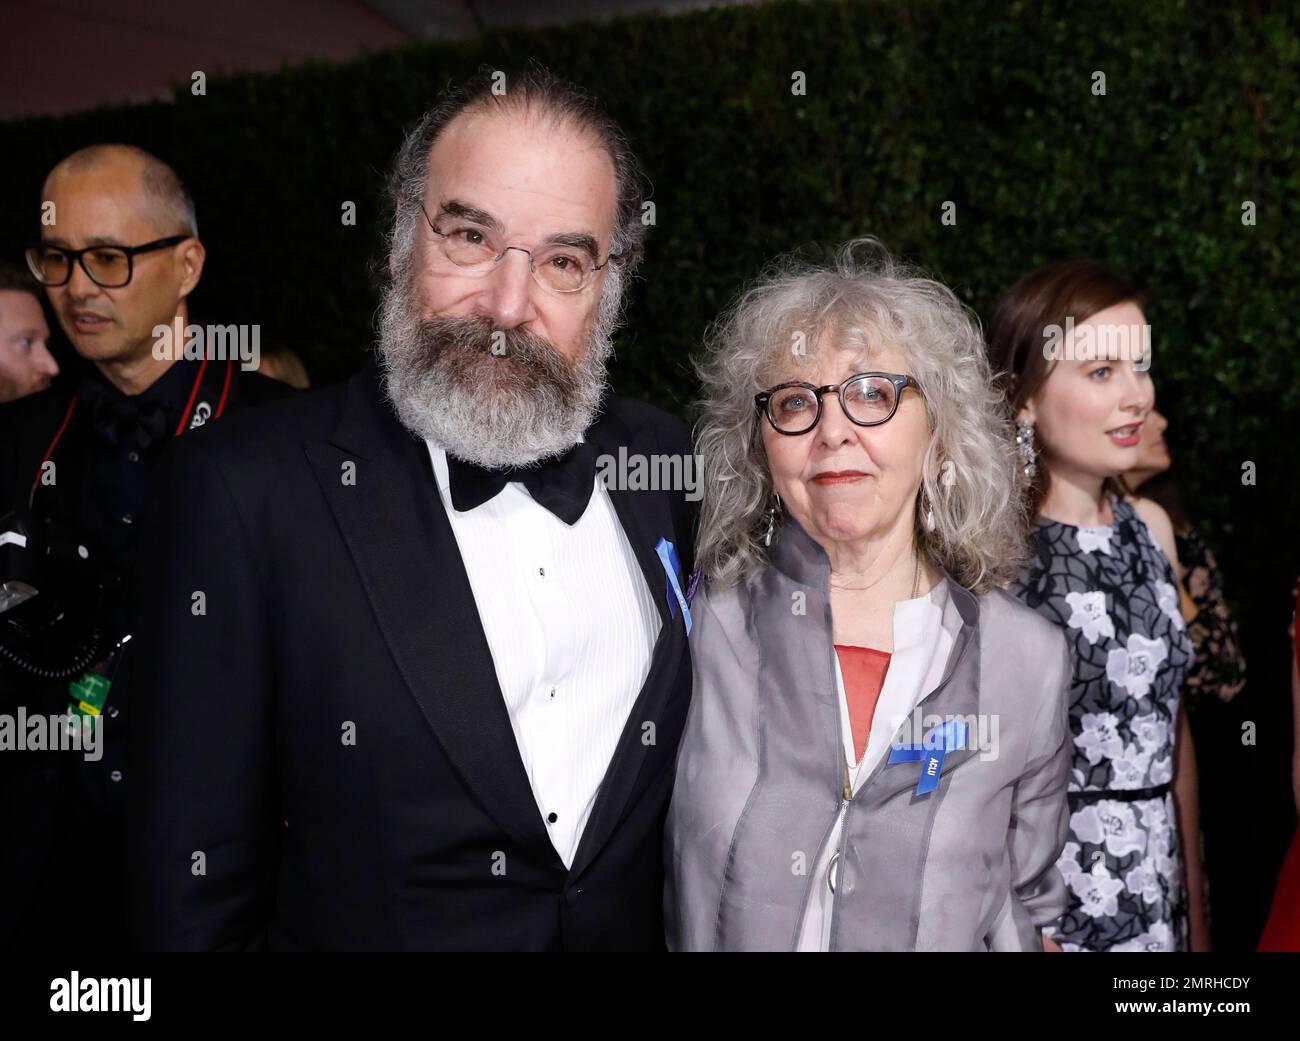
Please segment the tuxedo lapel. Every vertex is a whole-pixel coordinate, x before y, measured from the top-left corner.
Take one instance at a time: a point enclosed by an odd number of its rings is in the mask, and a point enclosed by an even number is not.
[[[425,443],[404,429],[390,410],[373,365],[350,383],[343,417],[330,442],[307,442],[306,452],[355,563],[375,618],[401,675],[445,754],[488,812],[506,832],[528,848],[554,853],[521,759],[465,567],[439,495]],[[355,483],[344,483],[348,462],[355,466]]]
[[[623,816],[653,745],[646,745],[646,723],[653,723],[656,742],[664,708],[674,689],[681,655],[685,653],[686,628],[679,609],[675,617],[668,611],[668,577],[656,549],[660,537],[677,542],[669,506],[671,491],[626,490],[615,483],[608,485],[609,497],[660,614],[661,630],[651,655],[648,673],[622,731],[579,844],[570,873],[575,878],[594,859],[612,835]],[[630,431],[616,414],[607,411],[588,433],[603,454],[617,455],[619,444],[633,452]],[[687,576],[678,576],[684,591]],[[679,559],[686,559],[678,548]]]
[[[642,574],[646,580],[664,628],[683,628],[682,618],[670,616],[667,597],[669,590],[667,573],[655,548],[660,537],[674,541],[670,514],[659,494],[610,488],[609,495],[624,533],[630,543]],[[684,591],[687,576],[679,576]]]

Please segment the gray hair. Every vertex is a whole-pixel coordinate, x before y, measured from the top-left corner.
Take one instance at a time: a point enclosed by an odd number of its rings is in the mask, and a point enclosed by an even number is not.
[[[623,129],[601,109],[593,96],[533,61],[513,75],[485,66],[422,116],[403,141],[388,180],[389,203],[393,212],[387,245],[390,262],[387,278],[399,286],[409,279],[416,237],[424,219],[420,208],[426,185],[429,156],[439,136],[457,116],[477,110],[530,114],[551,120],[554,126],[568,126],[590,134],[605,148],[615,171],[617,199],[615,223],[598,312],[605,329],[617,329],[621,315],[625,282],[633,276],[642,256],[647,228],[642,220],[643,191],[639,164]]]
[[[704,356],[696,365],[704,389],[695,433],[706,476],[696,560],[714,585],[726,588],[767,562],[761,534],[773,488],[753,397],[770,386],[797,337],[802,339],[795,360],[811,362],[824,338],[830,346],[889,347],[900,351],[921,387],[931,428],[915,515],[917,548],[963,586],[977,592],[1006,583],[1017,575],[1025,559],[1019,472],[1014,461],[1012,429],[1004,400],[993,385],[978,320],[947,287],[896,261],[875,238],[846,242],[830,264],[820,265],[789,256],[774,261],[710,328]],[[876,255],[861,262],[855,255],[864,245]],[[933,531],[924,522],[925,505],[933,512]]]

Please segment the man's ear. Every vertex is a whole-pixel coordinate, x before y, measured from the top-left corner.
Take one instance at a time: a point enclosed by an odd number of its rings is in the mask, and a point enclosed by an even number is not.
[[[182,280],[179,290],[179,295],[183,298],[188,296],[196,287],[200,280],[206,257],[206,251],[199,238],[192,238],[184,247],[181,258],[182,270]]]

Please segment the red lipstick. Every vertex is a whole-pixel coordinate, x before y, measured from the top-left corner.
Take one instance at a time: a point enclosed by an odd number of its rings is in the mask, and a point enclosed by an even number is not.
[[[869,476],[862,471],[850,470],[842,471],[825,471],[814,476],[811,480],[823,485],[851,483]]]

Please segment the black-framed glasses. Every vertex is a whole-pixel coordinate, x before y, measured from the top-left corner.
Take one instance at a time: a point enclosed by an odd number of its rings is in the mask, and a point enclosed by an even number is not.
[[[51,287],[62,286],[70,280],[74,263],[79,263],[86,275],[102,288],[119,288],[129,284],[133,275],[133,260],[136,255],[170,247],[193,237],[190,233],[159,239],[137,246],[97,245],[75,250],[43,244],[26,249],[26,260],[32,274],[41,285]]]
[[[803,434],[814,428],[822,416],[822,395],[836,392],[846,417],[859,426],[874,426],[887,422],[895,414],[904,389],[909,386],[922,393],[919,383],[909,375],[873,372],[851,375],[838,385],[817,386],[806,382],[783,383],[755,396],[755,404],[778,433],[789,435]]]
[[[599,271],[608,265],[611,260],[621,260],[621,254],[610,252],[604,263],[597,264],[595,258],[583,248],[569,244],[549,244],[534,252],[518,246],[501,246],[490,231],[474,224],[464,224],[443,231],[434,224],[422,202],[421,208],[431,229],[439,238],[444,253],[451,262],[473,276],[485,275],[499,264],[509,250],[517,250],[528,255],[531,275],[539,285],[551,292],[565,294],[577,292],[587,287]]]

